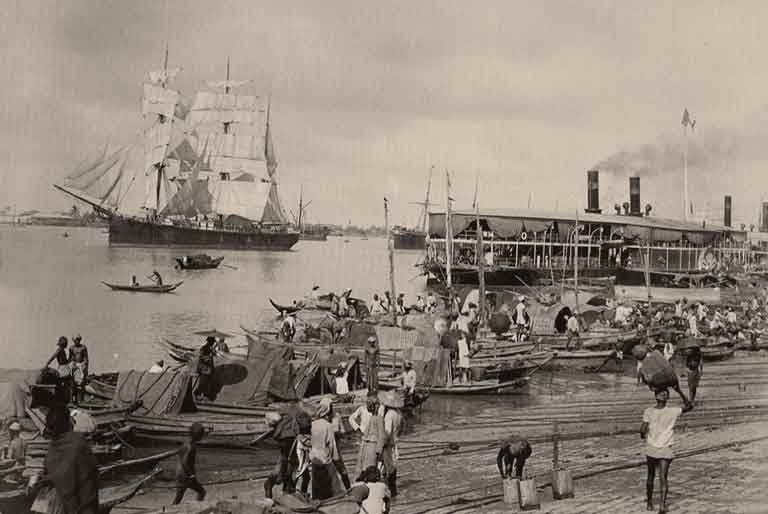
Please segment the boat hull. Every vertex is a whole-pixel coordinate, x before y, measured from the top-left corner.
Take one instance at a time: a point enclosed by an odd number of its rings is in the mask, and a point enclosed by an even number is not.
[[[562,270],[543,268],[538,269],[530,268],[511,268],[489,267],[484,270],[485,286],[516,286],[551,285],[553,276],[556,282],[563,281],[563,275],[566,279],[574,277],[572,270],[567,270],[564,274]],[[454,266],[451,272],[452,284],[477,286],[479,282],[478,270],[472,266]],[[605,278],[613,276],[616,268],[592,268],[579,271],[579,279],[583,280],[587,278]],[[430,264],[427,269],[431,276],[428,280],[428,285],[432,285],[442,283],[442,278],[436,278],[446,276],[445,266]]]
[[[324,233],[301,233],[299,238],[300,240],[323,241],[327,241],[328,233],[322,232]]]
[[[220,265],[224,258],[223,256],[211,260],[206,262],[188,261],[185,263],[183,258],[176,258],[177,267],[182,270],[201,270],[216,269]]]
[[[270,231],[266,230],[240,231],[197,228],[153,223],[140,219],[112,217],[109,224],[109,245],[114,246],[147,246],[209,248],[241,250],[267,250],[286,251],[291,249],[299,239],[299,233],[295,231]]]
[[[132,292],[141,293],[171,293],[181,285],[184,282],[182,281],[176,283],[164,285],[152,286],[141,286],[121,285],[104,282],[102,283],[104,284],[114,291]]]
[[[411,231],[403,231],[399,232],[393,232],[392,236],[393,240],[394,249],[399,250],[422,250],[426,248],[426,233]]]
[[[705,287],[701,288],[676,288],[650,287],[650,293],[651,301],[657,303],[674,303],[684,297],[691,303],[699,302],[703,302],[707,304],[719,304],[721,301],[721,292],[720,288]],[[634,301],[643,302],[648,301],[649,290],[644,286],[615,285],[614,288],[614,296],[619,301]]]

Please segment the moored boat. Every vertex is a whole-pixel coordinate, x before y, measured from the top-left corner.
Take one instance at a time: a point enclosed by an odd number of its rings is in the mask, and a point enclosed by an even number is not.
[[[224,259],[223,256],[215,258],[214,258],[204,254],[198,255],[186,256],[182,258],[176,258],[177,268],[184,270],[199,270],[216,269]]]

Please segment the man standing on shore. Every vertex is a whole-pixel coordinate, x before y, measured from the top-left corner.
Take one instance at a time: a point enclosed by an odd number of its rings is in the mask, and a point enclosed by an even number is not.
[[[367,339],[367,344],[365,348],[366,379],[369,393],[376,392],[378,389],[378,371],[380,363],[380,354],[376,336],[372,336]]]
[[[667,510],[666,505],[668,490],[668,477],[669,467],[673,457],[673,439],[674,425],[681,414],[690,410],[691,406],[687,403],[682,407],[671,407],[667,405],[669,395],[669,391],[665,388],[655,390],[656,406],[645,409],[640,430],[641,438],[646,441],[647,477],[646,488],[647,510],[653,511],[653,493],[656,473],[658,472],[660,484],[660,501],[659,514],[665,514]]]

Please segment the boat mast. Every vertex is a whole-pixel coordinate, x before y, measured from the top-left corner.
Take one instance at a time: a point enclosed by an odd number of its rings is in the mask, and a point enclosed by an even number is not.
[[[446,207],[445,222],[446,244],[446,283],[449,294],[449,298],[452,302],[452,239],[451,216],[451,202],[450,191],[451,185],[450,178],[450,174],[448,170],[446,170]]]
[[[159,217],[160,209],[160,198],[162,181],[165,165],[165,158],[161,162],[156,165],[157,172],[157,176],[155,192],[155,215]],[[168,66],[169,48],[167,42],[166,45],[163,66],[163,76],[160,84],[162,88],[166,89],[168,76],[167,73]],[[164,114],[158,114],[158,121],[161,125],[166,122]]]
[[[575,297],[575,301],[576,311],[579,312],[579,294],[578,275],[579,261],[578,263],[579,251],[579,228],[578,211],[577,209],[575,220],[576,222],[574,232],[574,250],[574,277]]]
[[[429,170],[428,183],[426,191],[425,201],[424,202],[422,215],[423,217],[421,225],[421,231],[426,233],[427,229],[428,215],[428,211],[430,199],[431,187],[432,174],[434,169],[434,165],[432,165]]]
[[[390,231],[389,220],[389,208],[386,196],[384,199],[385,225],[385,229],[387,237],[388,256],[389,264],[389,279],[390,295],[395,304],[391,306],[392,320],[396,327],[397,323],[396,296],[395,283],[394,252],[392,235]]]
[[[303,185],[301,185],[300,188],[299,209],[298,207],[298,220],[297,224],[298,226],[298,230],[301,231],[302,229],[302,216],[304,208],[303,201]]]

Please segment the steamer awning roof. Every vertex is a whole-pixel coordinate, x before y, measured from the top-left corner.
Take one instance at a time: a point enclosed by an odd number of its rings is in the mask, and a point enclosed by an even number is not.
[[[579,224],[610,225],[617,227],[626,227],[628,233],[633,234],[651,229],[671,236],[670,232],[692,234],[707,234],[711,237],[717,234],[737,232],[730,228],[719,225],[655,217],[643,217],[585,213],[579,212]],[[575,221],[575,213],[562,213],[523,209],[484,209],[478,214],[487,221],[493,230],[496,230],[495,225],[502,229],[503,237],[511,237],[524,226],[527,231],[541,232],[555,222],[559,225],[573,225]],[[459,233],[475,220],[476,214],[473,210],[452,210],[452,222],[454,235]],[[445,237],[445,212],[429,212],[429,235],[436,237]]]

